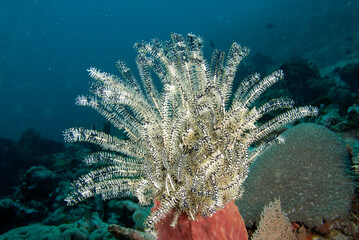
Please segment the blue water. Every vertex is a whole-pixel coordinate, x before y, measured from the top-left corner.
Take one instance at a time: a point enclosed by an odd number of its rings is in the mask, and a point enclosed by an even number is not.
[[[80,94],[87,94],[90,80],[85,70],[92,66],[116,74],[115,62],[119,59],[125,60],[135,71],[135,52],[132,47],[134,43],[143,40],[149,40],[156,37],[162,40],[169,40],[171,31],[183,34],[191,32],[202,36],[205,40],[205,55],[209,57],[212,50],[210,42],[217,48],[227,50],[232,42],[236,41],[252,49],[252,53],[260,52],[273,58],[273,67],[277,67],[290,56],[299,55],[310,58],[320,66],[325,67],[353,56],[358,49],[356,44],[359,30],[359,1],[331,0],[250,0],[200,1],[193,0],[171,1],[164,0],[160,1],[82,0],[60,0],[56,1],[40,0],[1,0],[0,5],[0,137],[16,140],[25,129],[31,127],[41,132],[44,137],[62,141],[62,131],[69,127],[80,126],[101,128],[103,119],[90,108],[76,107],[74,99]]]

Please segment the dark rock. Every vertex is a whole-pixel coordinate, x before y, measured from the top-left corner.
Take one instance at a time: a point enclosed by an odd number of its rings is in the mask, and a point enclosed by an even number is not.
[[[41,162],[41,158],[48,155],[53,154],[64,151],[66,149],[62,143],[47,139],[42,138],[41,134],[33,129],[30,128],[23,132],[20,139],[16,144],[16,147],[19,153],[19,155],[22,164],[25,164],[25,166],[29,166],[33,165],[40,164],[47,166],[51,165],[53,163],[45,162]]]
[[[55,173],[48,169],[44,166],[34,166],[27,171],[25,175],[25,179],[21,186],[21,199],[23,202],[34,201],[39,201],[43,203],[53,200],[54,196],[50,196],[51,192],[55,190],[58,180],[58,178]]]
[[[358,90],[359,88],[359,63],[352,63],[343,67],[339,67],[334,70],[334,72],[338,74],[341,79],[342,80],[346,82],[350,87],[350,88]]]
[[[347,119],[349,124],[355,127],[359,127],[359,107],[357,106],[351,106],[353,107],[349,107],[348,112],[348,119]]]
[[[354,99],[354,95],[349,89],[337,87],[332,87],[328,93],[328,97],[333,100],[332,101],[332,102],[338,104],[340,107],[340,113],[341,115],[345,115],[349,106],[352,105]]]
[[[133,215],[140,207],[139,205],[131,201],[127,200],[123,201],[117,200],[112,200],[108,202],[108,210],[110,213],[113,220],[110,222],[115,222],[124,226],[129,227],[133,227],[135,224],[132,217]]]
[[[10,229],[26,225],[32,223],[34,223],[37,219],[38,221],[39,213],[36,209],[27,208],[20,204],[21,203],[16,202],[11,199],[5,198],[7,199],[1,199],[0,202],[0,234],[1,234],[10,230]]]
[[[288,89],[292,96],[291,97],[299,104],[307,104],[315,100],[317,96],[321,96],[326,95],[327,89],[328,84],[323,84],[323,79],[321,79],[320,73],[317,65],[299,57],[293,57],[285,62],[280,68],[284,73],[284,80],[278,84],[283,88]]]

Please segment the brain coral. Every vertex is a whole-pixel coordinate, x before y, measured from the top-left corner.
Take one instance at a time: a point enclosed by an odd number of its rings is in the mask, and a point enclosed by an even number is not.
[[[247,225],[250,226],[255,222],[258,224],[263,207],[275,198],[280,198],[283,210],[287,213],[291,222],[297,221],[302,222],[311,227],[321,225],[323,220],[330,220],[338,216],[346,217],[349,214],[350,200],[354,190],[354,183],[349,171],[350,160],[344,144],[339,140],[335,134],[324,127],[316,124],[307,123],[298,125],[284,132],[282,135],[285,139],[285,143],[272,146],[251,165],[249,175],[244,184],[245,192],[242,198],[237,203],[240,211]]]

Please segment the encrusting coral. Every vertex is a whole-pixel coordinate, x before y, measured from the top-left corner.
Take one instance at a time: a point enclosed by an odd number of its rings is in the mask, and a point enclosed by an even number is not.
[[[88,70],[94,82],[91,88],[92,96],[78,96],[77,105],[93,107],[116,127],[125,131],[127,138],[121,139],[98,131],[79,128],[72,128],[65,131],[64,135],[67,142],[87,142],[97,144],[105,151],[92,154],[85,161],[90,165],[99,163],[109,165],[87,173],[73,183],[74,191],[65,199],[70,206],[99,193],[105,199],[135,194],[141,204],[150,204],[155,198],[160,202],[160,206],[150,214],[146,222],[147,232],[156,235],[156,225],[170,213],[174,213],[170,225],[175,228],[180,214],[185,214],[188,222],[212,216],[217,211],[224,208],[228,203],[240,197],[243,191],[242,185],[248,174],[248,167],[261,152],[273,143],[284,140],[279,137],[273,136],[273,132],[288,123],[301,118],[317,114],[317,109],[309,106],[295,108],[292,100],[284,98],[273,99],[258,107],[253,104],[263,92],[283,77],[282,71],[277,71],[261,79],[258,73],[246,78],[232,95],[232,85],[238,65],[250,50],[233,42],[226,59],[224,52],[215,50],[209,66],[203,57],[203,39],[190,33],[185,37],[178,34],[172,34],[172,42],[163,42],[156,40],[134,44],[138,54],[136,61],[141,79],[140,83],[124,62],[118,61],[117,65],[122,75],[122,79],[94,68]],[[258,122],[264,116],[279,109],[281,114],[267,121]],[[255,151],[248,152],[248,148],[258,140],[262,140]]]

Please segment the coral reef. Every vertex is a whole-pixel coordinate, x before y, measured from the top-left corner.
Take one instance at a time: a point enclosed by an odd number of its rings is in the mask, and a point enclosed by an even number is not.
[[[4,233],[13,228],[19,227],[25,225],[33,223],[38,219],[39,219],[39,215],[41,215],[38,210],[31,208],[25,206],[11,199],[6,198],[0,200],[0,234]]]
[[[79,144],[75,145],[68,144],[64,146],[63,144],[39,137],[39,133],[33,130],[27,130],[19,141],[12,141],[4,139],[0,139],[0,156],[2,156],[3,172],[2,180],[7,180],[11,174],[17,182],[11,182],[11,189],[6,181],[0,182],[2,190],[9,189],[3,193],[6,197],[0,198],[0,234],[0,238],[17,239],[38,239],[39,233],[46,237],[48,232],[60,230],[62,239],[106,239],[105,236],[111,237],[104,222],[119,224],[125,228],[130,228],[134,227],[143,231],[145,218],[149,215],[151,207],[144,207],[129,199],[125,201],[114,200],[105,202],[95,198],[85,204],[69,208],[63,200],[69,191],[69,184],[68,179],[83,174],[84,164],[81,159],[90,153],[94,147]],[[25,156],[29,167],[17,165],[21,160],[20,155]],[[19,228],[36,223],[35,230],[31,227]],[[36,147],[30,142],[34,141],[38,143]],[[52,225],[53,227],[45,229],[45,225]],[[51,148],[43,151],[42,148]],[[37,164],[46,163],[46,166]],[[50,147],[49,143],[55,147]],[[58,148],[54,146],[63,146]],[[9,170],[7,166],[13,170]],[[79,230],[79,228],[87,230]]]
[[[144,231],[144,223],[150,212],[151,207],[145,207],[138,204],[130,200],[117,200],[115,199],[108,202],[106,209],[109,213],[108,220],[109,223],[118,224],[135,228]]]
[[[0,239],[27,239],[38,238],[40,232],[45,238],[48,233],[60,231],[62,239],[114,239],[107,230],[108,224],[117,224],[121,230],[121,239],[130,239],[134,232],[132,228],[142,231],[137,233],[146,238],[143,232],[147,216],[151,213],[151,206],[146,207],[139,205],[137,200],[133,197],[124,200],[101,201],[99,195],[75,206],[67,207],[63,200],[67,196],[70,184],[67,180],[79,177],[88,171],[86,163],[81,160],[87,155],[100,150],[100,148],[90,144],[63,144],[42,138],[39,132],[29,128],[18,141],[0,139],[1,178],[0,183],[0,217]],[[312,120],[325,126],[344,139],[356,173],[355,177],[359,180],[359,146],[358,107],[359,103],[357,89],[349,87],[347,81],[352,81],[356,78],[349,79],[343,78],[337,70],[347,68],[350,64],[343,62],[336,65],[340,67],[333,71],[336,67],[320,70],[324,77],[319,79],[312,79],[313,83],[305,84],[309,88],[320,83],[321,91],[325,93],[322,98],[316,100],[313,104],[319,107],[320,116]],[[343,239],[354,240],[359,238],[358,220],[359,216],[358,191],[351,199],[350,216],[337,218],[331,221],[327,221],[320,225],[308,229],[313,235],[313,239]],[[274,91],[270,90],[258,100],[262,103],[266,103],[272,96],[283,96],[287,91],[276,87]],[[236,80],[253,72],[246,58],[246,64],[240,64],[236,76]],[[40,223],[40,228],[44,227],[43,231],[33,231],[32,226],[21,228],[5,233],[14,228],[34,223]],[[116,134],[106,121],[102,132]],[[174,211],[171,211],[163,220],[171,224]],[[233,90],[240,86],[240,81],[234,80]],[[296,99],[302,98],[297,92],[293,92],[292,97]],[[299,228],[303,223],[292,223],[293,228]],[[254,230],[256,226],[248,228],[249,235]],[[52,225],[46,230],[44,225]],[[297,180],[299,187],[302,180]],[[232,94],[229,103],[234,99]],[[271,201],[267,199],[265,204]],[[260,105],[257,100],[256,106]],[[189,221],[185,224],[194,223]],[[265,119],[269,119],[268,115]]]
[[[335,73],[339,75],[340,78],[348,84],[350,88],[354,90],[358,90],[359,88],[359,81],[358,83],[359,75],[359,63],[357,62],[355,63],[350,63],[346,65],[343,67],[339,67],[334,70]]]
[[[32,166],[37,165],[43,165],[47,167],[53,165],[53,159],[52,155],[63,152],[65,148],[63,144],[52,140],[43,138],[40,133],[30,128],[23,132],[20,139],[16,142],[0,138],[0,156],[1,162],[0,175],[2,176],[0,179],[0,196],[5,196],[13,191],[17,187],[20,182],[19,180],[25,171]]]
[[[292,57],[292,58],[283,63],[279,68],[283,70],[285,77],[285,79],[279,83],[281,87],[289,91],[292,97],[297,103],[302,104],[307,104],[315,100],[319,96],[323,96],[328,92],[330,84],[325,84],[325,88],[323,85],[323,79],[321,79],[320,73],[318,68],[315,64],[310,62],[305,59],[298,57]]]
[[[76,222],[69,224],[62,224],[58,226],[49,226],[41,224],[35,224],[27,226],[16,228],[0,236],[0,240],[12,240],[16,239],[31,240],[45,239],[58,240],[114,240],[115,238],[106,230],[108,225],[104,223],[94,214],[91,219],[91,221],[86,221],[80,220]]]
[[[59,177],[52,171],[48,169],[44,166],[40,165],[41,166],[34,166],[28,169],[25,174],[25,178],[22,183],[20,200],[24,202],[33,201],[37,201],[46,204],[47,201],[52,201],[56,196],[51,194],[56,187],[59,180]]]
[[[3,240],[24,239],[30,240],[45,239],[62,240],[61,232],[57,227],[53,226],[48,226],[37,224],[35,225],[31,225],[14,229],[0,236],[0,239]]]
[[[172,42],[161,42],[156,40],[134,44],[138,52],[137,61],[141,84],[123,61],[116,63],[124,80],[93,68],[88,69],[90,75],[94,80],[91,90],[92,96],[78,96],[77,105],[93,107],[116,127],[125,131],[128,137],[124,140],[98,131],[79,128],[72,128],[65,131],[64,135],[66,142],[84,142],[93,143],[101,147],[104,151],[92,154],[85,161],[90,165],[102,164],[107,166],[92,171],[73,183],[74,191],[66,199],[69,205],[75,204],[98,193],[104,199],[127,196],[134,192],[141,204],[148,204],[155,199],[161,201],[161,206],[151,214],[146,223],[148,232],[156,235],[155,226],[171,211],[175,211],[172,226],[176,225],[177,217],[184,212],[190,220],[209,217],[243,194],[242,183],[246,179],[249,166],[261,152],[271,144],[283,140],[273,136],[273,132],[288,123],[301,118],[317,114],[317,109],[309,106],[295,108],[292,100],[284,98],[272,99],[259,106],[253,105],[262,93],[283,77],[282,71],[277,71],[261,79],[258,74],[254,74],[241,82],[232,99],[232,86],[237,68],[242,59],[248,55],[248,49],[234,42],[225,61],[225,53],[216,50],[213,55],[210,66],[205,61],[202,50],[203,42],[201,38],[190,33],[185,37],[178,34],[172,34]],[[283,110],[279,115],[266,121],[258,121],[275,110]],[[259,140],[263,142],[253,151],[248,154],[248,148]]]
[[[144,231],[145,227],[145,222],[147,218],[150,214],[151,213],[151,209],[149,208],[145,208],[143,209],[139,209],[134,212],[132,216],[132,218],[135,224],[135,228],[139,230]]]
[[[238,201],[238,206],[248,227],[257,222],[258,224],[261,210],[267,202],[280,197],[283,210],[287,213],[291,222],[304,222],[308,227],[320,226],[323,220],[328,222],[337,217],[348,218],[351,199],[355,188],[353,178],[350,174],[350,160],[345,145],[335,134],[324,127],[316,124],[307,123],[298,125],[286,131],[281,135],[285,138],[285,144],[274,145],[257,159],[250,168],[250,173],[244,184],[245,192],[242,198]]]

